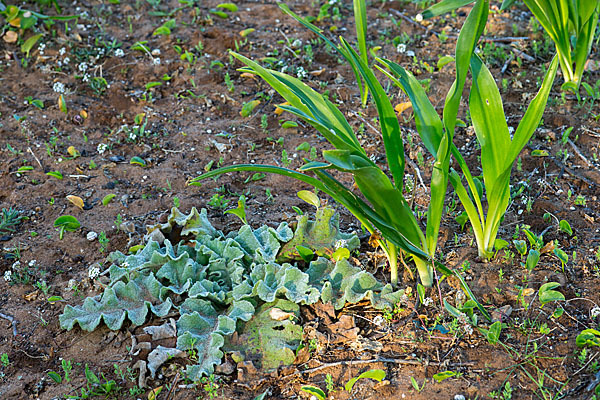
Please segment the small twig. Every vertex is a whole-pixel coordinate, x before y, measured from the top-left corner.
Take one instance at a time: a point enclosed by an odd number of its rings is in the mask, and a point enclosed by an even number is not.
[[[499,38],[482,38],[479,40],[486,42],[507,42],[507,43],[519,41],[524,40],[528,40],[531,38],[527,37],[501,37]]]
[[[32,155],[40,167],[41,168],[43,169],[43,167],[40,161],[33,152],[31,148],[32,147],[28,147],[27,151]]]
[[[168,393],[167,392],[167,397],[166,395],[165,400],[169,400],[177,383],[179,379],[179,370],[178,370],[173,380]]]
[[[511,53],[509,57],[506,61],[501,69],[501,75],[503,75],[506,71],[508,67],[508,66],[514,59],[514,53]]]
[[[369,360],[347,360],[329,363],[324,364],[318,367],[308,369],[301,371],[297,371],[292,374],[285,376],[288,377],[308,373],[318,372],[318,371],[329,368],[344,365],[357,365],[377,363],[391,363],[403,365],[423,365],[423,361],[415,360],[396,359],[384,358],[376,358]],[[453,364],[448,364],[448,367],[457,366],[471,366],[475,363],[455,363]],[[428,365],[437,366],[441,365],[444,363],[436,362],[429,362]]]
[[[595,137],[600,138],[600,134],[587,128],[582,126],[582,127],[579,128],[586,132],[591,136]]]
[[[18,335],[16,326],[17,322],[15,321],[14,317],[11,316],[3,313],[0,313],[0,318],[6,319],[7,320],[11,322],[12,326],[13,335],[16,337]]]
[[[571,146],[575,152],[588,166],[593,167],[595,166],[583,155],[579,149],[574,143],[571,139],[568,139],[568,142]]]
[[[586,368],[594,359],[598,354],[597,352],[586,362],[587,363],[583,366],[572,375],[574,376],[578,376],[578,374]]]
[[[421,24],[415,21],[411,18],[407,16],[399,10],[391,9],[390,11],[394,14],[409,22],[414,25],[434,34],[434,35],[438,36],[441,35],[437,32],[428,28],[428,27]],[[454,37],[452,36],[448,36],[448,38]]]

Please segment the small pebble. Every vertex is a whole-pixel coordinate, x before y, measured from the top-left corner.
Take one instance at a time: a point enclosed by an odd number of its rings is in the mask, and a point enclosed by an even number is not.
[[[97,232],[91,231],[87,233],[87,240],[90,241],[94,241],[98,236]]]

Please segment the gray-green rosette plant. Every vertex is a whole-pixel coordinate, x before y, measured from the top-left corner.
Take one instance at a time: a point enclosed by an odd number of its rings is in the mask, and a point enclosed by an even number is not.
[[[248,359],[253,359],[266,369],[292,363],[302,339],[302,327],[298,325],[299,305],[310,304],[320,301],[333,304],[335,309],[341,309],[348,302],[353,303],[368,299],[375,308],[391,307],[402,298],[404,291],[382,284],[369,273],[351,265],[345,258],[333,262],[321,256],[305,266],[278,261],[282,246],[296,236],[306,237],[305,233],[294,231],[284,222],[275,229],[265,225],[255,230],[246,224],[239,230],[225,235],[210,224],[204,209],[199,213],[194,207],[187,216],[174,207],[167,223],[153,227],[148,242],[135,254],[113,253],[108,257],[110,282],[101,295],[84,299],[82,306],[67,305],[59,318],[61,328],[71,330],[78,324],[84,331],[94,331],[103,321],[111,330],[120,330],[126,322],[134,326],[144,325],[151,317],[176,316],[176,349],[193,355],[193,361],[186,369],[187,376],[194,381],[213,373],[215,365],[220,364],[225,351],[238,351]],[[234,332],[249,339],[242,348],[231,340]],[[273,312],[288,313],[292,318],[280,319],[272,318]],[[357,243],[357,237],[347,238],[349,243]],[[157,372],[155,365],[150,373]],[[179,238],[177,244],[170,241]]]

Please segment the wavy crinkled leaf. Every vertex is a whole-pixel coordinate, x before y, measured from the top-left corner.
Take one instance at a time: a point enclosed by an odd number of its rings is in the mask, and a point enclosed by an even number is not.
[[[114,263],[109,268],[111,282],[115,282],[127,277],[133,278],[136,273],[154,264],[151,263],[152,255],[156,252],[158,252],[161,247],[159,243],[155,241],[150,241],[139,251],[135,254],[131,255],[126,255],[118,251],[113,252],[107,257],[107,261]]]
[[[340,232],[339,225],[339,215],[332,207],[325,207],[317,209],[314,221],[309,221],[307,214],[298,217],[298,224],[292,239],[284,245],[279,253],[277,260],[281,262],[285,260],[302,260],[296,246],[308,247],[320,256],[330,253],[337,247],[344,247],[351,251],[359,247],[360,242],[356,234],[347,234]]]
[[[155,225],[147,228],[147,232],[150,233],[154,230],[158,229],[167,234],[172,232],[175,227],[181,229],[180,236],[186,236],[190,235],[195,236],[204,236],[215,237],[220,235],[220,232],[216,230],[208,220],[206,209],[201,209],[200,214],[194,206],[188,215],[184,214],[178,208],[173,207],[167,221],[168,223]]]
[[[177,322],[178,335],[177,344],[177,348],[186,351],[195,350],[196,364],[187,367],[186,372],[187,376],[194,381],[199,380],[202,375],[211,375],[214,371],[214,366],[220,364],[223,353],[221,349],[224,343],[224,336],[230,335],[235,331],[236,325],[236,319],[248,318],[247,314],[250,310],[248,302],[240,302],[233,306],[229,316],[221,314],[220,316],[214,308],[211,309],[205,306],[202,314],[196,311],[181,316]]]
[[[390,285],[383,286],[373,275],[357,267],[353,267],[344,259],[338,261],[335,265],[322,258],[312,262],[306,272],[309,276],[309,282],[321,290],[321,300],[325,303],[333,303],[336,309],[341,309],[346,302],[355,303],[365,299],[369,299],[374,307],[381,308],[392,305],[400,299],[405,292],[402,290],[394,291]]]
[[[247,225],[242,226],[234,240],[239,243],[244,251],[256,262],[268,262],[275,261],[278,252],[281,247],[281,242],[286,242],[292,239],[293,235],[292,231],[286,223],[281,223],[277,229],[272,228],[265,225],[255,230]]]
[[[296,303],[312,304],[318,300],[319,296],[319,292],[308,284],[309,276],[295,267],[288,264],[281,265],[274,263],[256,264],[250,275],[251,279],[254,284],[252,294],[257,296],[262,300],[266,302],[274,302],[277,296],[284,295],[290,300]]]
[[[167,251],[164,260],[164,264],[156,273],[157,278],[161,279],[165,279],[171,284],[166,287],[174,293],[181,294],[185,292],[196,282],[204,278],[206,267],[199,264],[189,257],[189,253],[184,251],[177,256]],[[172,246],[169,249],[170,243],[166,239],[167,249],[174,250]]]
[[[270,312],[272,308],[277,308],[283,311],[293,313],[296,317],[299,316],[299,306],[295,303],[287,300],[279,299],[272,303],[267,303],[263,305],[256,311],[256,315],[245,325],[241,337],[241,341],[245,344],[238,349],[247,355],[259,356],[262,367],[267,370],[276,368],[281,364],[288,365],[294,362],[295,356],[295,352],[302,340],[302,327],[288,319],[281,321],[273,320],[270,316]]]
[[[218,238],[216,239],[196,243],[196,247],[198,254],[198,259],[202,259],[208,266],[208,279],[218,283],[221,287],[229,290],[244,281],[244,276],[246,272],[246,268],[242,260],[244,256],[244,252],[236,241],[230,238],[223,240]]]
[[[222,288],[218,283],[205,279],[198,282],[195,282],[188,292],[188,296],[191,298],[202,298],[211,300],[217,303],[224,304],[228,303],[228,300],[230,296],[230,291]]]
[[[172,304],[170,297],[163,301],[163,287],[152,274],[126,283],[119,281],[114,286],[106,288],[100,299],[87,297],[82,306],[73,307],[68,304],[59,318],[61,328],[71,330],[76,322],[83,330],[92,331],[103,321],[112,330],[119,330],[127,317],[135,327],[144,324],[149,309],[154,314],[160,317],[164,316],[171,310]]]

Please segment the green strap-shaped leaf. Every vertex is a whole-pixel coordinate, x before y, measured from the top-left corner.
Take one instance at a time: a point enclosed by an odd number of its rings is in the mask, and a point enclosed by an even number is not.
[[[505,167],[508,153],[511,145],[511,140],[503,109],[501,97],[494,79],[490,72],[477,55],[471,57],[471,66],[473,82],[469,100],[470,113],[475,131],[481,148],[481,162],[485,186],[490,188],[494,186],[496,180],[503,171]]]
[[[423,87],[417,79],[408,71],[401,66],[391,61],[385,59],[377,58],[377,60],[393,73],[390,73],[378,66],[378,69],[388,76],[393,81],[407,94],[413,106],[416,128],[425,146],[432,155],[436,158],[440,142],[443,135],[443,127],[442,122],[434,107],[429,100]]]
[[[262,78],[290,103],[291,107],[281,106],[282,109],[290,111],[304,119],[322,133],[325,138],[337,148],[352,150],[364,153],[352,129],[340,111],[328,100],[298,79],[276,71],[266,69],[253,61],[233,51],[231,54],[250,67],[251,71],[257,74]]]
[[[446,96],[445,106],[443,112],[443,121],[446,133],[450,135],[450,143],[452,142],[460,101],[469,67],[470,60],[479,39],[485,27],[489,10],[489,0],[477,0],[460,31],[457,41],[455,54],[456,66],[456,78],[454,83]]]
[[[364,85],[356,65],[351,60],[347,52],[343,47],[336,45],[332,42],[323,34],[321,29],[310,23],[293,12],[289,8],[286,4],[280,3],[280,9],[285,13],[293,18],[311,31],[316,34],[328,45],[346,59],[351,67],[355,76],[361,94],[361,98],[363,101],[363,107],[366,103],[366,99],[368,94],[368,90]],[[366,27],[366,5],[365,8],[364,23],[358,22]],[[360,43],[361,39],[358,33],[358,25],[357,27],[357,39]],[[365,63],[367,55],[365,50]],[[358,18],[363,18],[361,13]],[[366,37],[365,39],[365,48],[366,50]],[[363,0],[354,0],[358,2]],[[357,15],[355,10],[355,16]]]
[[[367,27],[366,4],[366,0],[354,0],[353,3],[356,32],[358,46],[361,58],[364,64],[368,66],[368,54],[366,41]],[[360,80],[358,80],[359,86],[361,90],[361,99],[363,107],[365,107],[367,102],[368,92],[367,87],[363,86]]]
[[[385,91],[370,68],[361,60],[359,56],[349,44],[343,38],[339,38],[343,47],[349,55],[351,60],[351,64],[354,64],[360,73],[373,95],[378,113],[382,136],[384,144],[388,166],[393,178],[395,187],[402,193],[405,163],[403,142],[400,128],[395,111]]]
[[[441,15],[447,13],[456,9],[467,5],[471,3],[476,0],[443,0],[426,9],[421,15],[425,19],[426,19]]]

